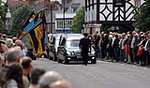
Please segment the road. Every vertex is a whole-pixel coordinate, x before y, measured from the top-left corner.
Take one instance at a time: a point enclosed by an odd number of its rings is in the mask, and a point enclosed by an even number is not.
[[[34,67],[42,68],[48,70],[52,70],[56,71],[60,73],[68,80],[73,84],[74,88],[150,88],[150,68],[137,66],[133,65],[117,63],[106,62],[100,61],[99,60],[97,64],[90,64],[87,66],[85,66],[81,64],[68,64],[70,65],[59,64],[55,62],[47,60],[38,60],[33,62]]]

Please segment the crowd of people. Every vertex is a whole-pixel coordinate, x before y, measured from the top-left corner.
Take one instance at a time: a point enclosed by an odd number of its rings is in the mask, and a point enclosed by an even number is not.
[[[0,88],[72,88],[72,87],[71,83],[64,78],[61,74],[55,71],[47,71],[44,69],[34,67],[32,63],[32,58],[27,55],[28,50],[26,48],[22,42],[22,41],[18,39],[15,37],[9,37],[4,34],[0,34]]]
[[[124,62],[126,63],[139,65],[144,66],[149,66],[150,64],[150,31],[146,32],[137,32],[133,31],[131,32],[124,33],[106,32],[102,32],[100,33],[96,32],[92,37],[93,44],[96,52],[96,57],[103,59],[101,60],[106,60],[116,62]]]
[[[17,39],[17,37],[8,37],[7,35],[3,34],[0,33],[0,88],[72,88],[71,84],[60,74],[58,72],[52,71],[45,71],[44,69],[36,68],[32,65],[32,62],[33,58],[28,54],[30,53],[21,40]],[[90,41],[92,41],[92,47],[95,49],[96,53],[95,52],[96,57],[102,59],[102,60],[106,60],[114,62],[120,62],[145,66],[149,66],[150,64],[150,31],[146,32],[138,32],[132,31],[134,32],[121,33],[121,34],[113,32],[103,32],[99,33],[97,32],[89,37]]]

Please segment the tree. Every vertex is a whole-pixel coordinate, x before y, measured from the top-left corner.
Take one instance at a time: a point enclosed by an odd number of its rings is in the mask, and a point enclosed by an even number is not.
[[[19,7],[13,12],[12,19],[12,30],[11,31],[15,33],[17,32],[15,31],[22,31],[23,29],[22,28],[27,18],[28,18],[32,11],[30,7],[26,5],[24,6]]]
[[[145,32],[150,30],[150,9],[149,11],[150,7],[150,0],[145,0],[145,3],[140,6],[140,8],[138,8],[135,14],[135,17],[136,21],[134,25],[138,30],[139,28],[139,31],[141,31]]]
[[[107,30],[112,27],[112,25],[107,23],[108,22],[103,22],[100,28],[102,32],[103,31],[105,32],[110,30]]]
[[[5,12],[6,8],[4,2],[1,1],[3,0],[0,0],[0,32],[4,29],[4,25],[5,17]]]
[[[80,33],[83,28],[83,25],[85,21],[84,19],[85,17],[85,11],[83,7],[81,8],[77,11],[76,16],[74,16],[72,24],[72,32],[78,33],[79,31]]]

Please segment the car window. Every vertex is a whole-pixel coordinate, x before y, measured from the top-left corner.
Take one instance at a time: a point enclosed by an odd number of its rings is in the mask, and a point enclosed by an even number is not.
[[[55,43],[55,46],[58,47],[59,45],[59,39],[57,39]]]
[[[79,40],[71,40],[70,42],[70,46],[73,47],[79,47]]]

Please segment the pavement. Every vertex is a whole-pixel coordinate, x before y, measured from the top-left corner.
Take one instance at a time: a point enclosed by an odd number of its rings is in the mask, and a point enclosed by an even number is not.
[[[60,73],[68,80],[73,84],[74,88],[150,88],[150,68],[133,65],[122,63],[114,63],[110,62],[98,61],[97,64],[88,64],[87,66],[80,64],[68,64],[70,65],[59,64],[56,62],[50,61],[46,59],[39,59],[41,60],[37,60],[33,61],[33,67],[36,68],[42,68],[48,71],[52,70],[56,71]]]

